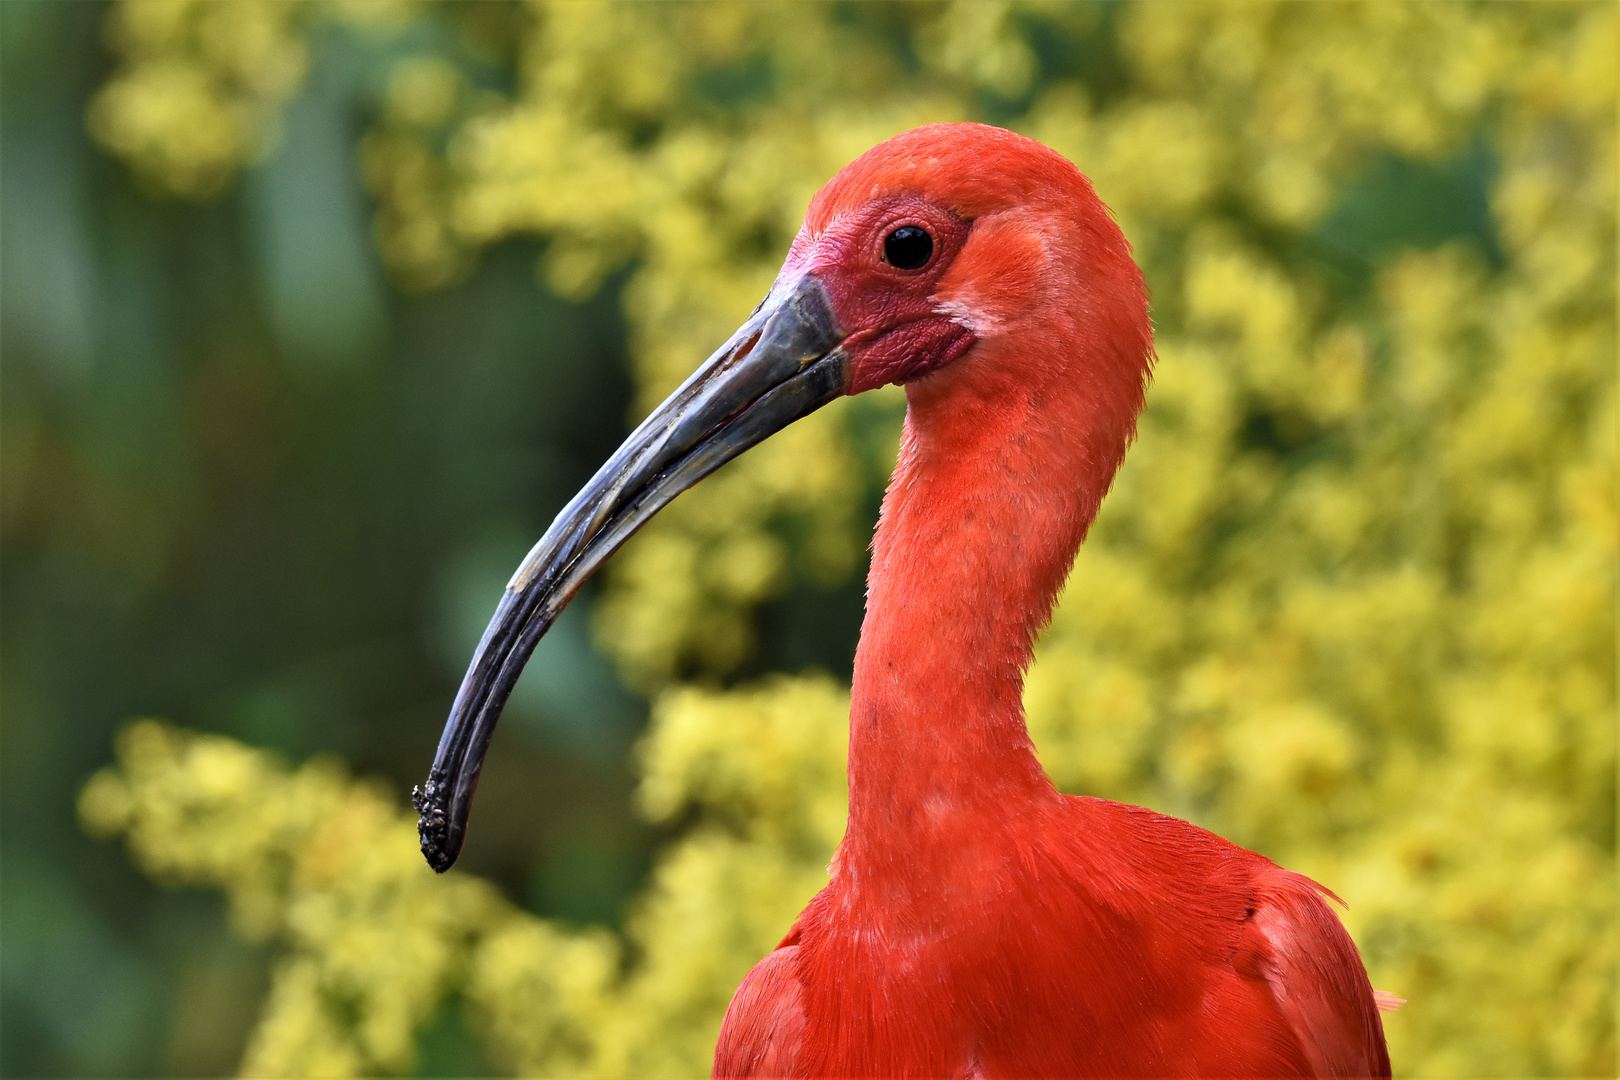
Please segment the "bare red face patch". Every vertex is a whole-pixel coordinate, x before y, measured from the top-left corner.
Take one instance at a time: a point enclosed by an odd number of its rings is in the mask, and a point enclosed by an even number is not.
[[[976,341],[973,331],[955,314],[942,308],[936,295],[941,279],[965,244],[973,223],[916,196],[903,194],[881,199],[830,222],[819,235],[800,233],[783,269],[784,277],[811,272],[825,284],[841,325],[849,332],[842,346],[855,361],[850,393],[915,379],[955,360]]]

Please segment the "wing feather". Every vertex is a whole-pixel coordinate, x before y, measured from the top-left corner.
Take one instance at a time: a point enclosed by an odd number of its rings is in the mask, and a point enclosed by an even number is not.
[[[720,1030],[712,1076],[716,1078],[747,1077],[793,1077],[806,1022],[802,984],[797,967],[798,945],[777,948],[756,964],[733,996]]]
[[[1317,1077],[1390,1077],[1390,1065],[1378,1006],[1361,958],[1352,940],[1323,897],[1333,896],[1306,877],[1276,868],[1262,875],[1246,942],[1258,973],[1263,976],[1281,1013],[1296,1035]]]

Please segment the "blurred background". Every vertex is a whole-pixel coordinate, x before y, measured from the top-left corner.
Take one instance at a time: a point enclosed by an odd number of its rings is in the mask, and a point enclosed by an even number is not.
[[[1413,1001],[1386,1021],[1398,1075],[1612,1075],[1615,1067],[1614,440],[1616,9],[1610,4],[593,4],[8,0],[1,8],[0,558],[0,1071],[9,1076],[701,1073],[730,989],[815,890],[842,827],[842,720],[870,537],[905,403],[897,391],[839,404],[760,448],[675,503],[573,605],[528,666],[492,751],[464,859],[441,881],[420,864],[405,795],[424,775],[461,672],[512,567],[631,426],[728,334],[768,287],[811,193],[844,163],[888,135],[934,119],[975,119],[1023,130],[1076,160],[1120,218],[1152,287],[1161,363],[1142,432],[1031,672],[1026,704],[1043,760],[1061,786],[1183,815],[1317,878],[1343,896],[1376,985]]]

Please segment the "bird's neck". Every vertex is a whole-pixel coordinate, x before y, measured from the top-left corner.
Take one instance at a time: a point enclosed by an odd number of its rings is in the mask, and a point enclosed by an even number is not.
[[[1088,409],[1078,390],[1050,379],[1014,383],[990,378],[996,367],[994,350],[980,348],[962,364],[908,386],[908,408],[901,451],[874,541],[866,615],[854,667],[849,758],[850,820],[840,864],[849,870],[866,860],[892,861],[895,851],[950,839],[965,824],[1053,798],[1054,789],[1035,758],[1022,707],[1023,678],[1035,636],[1044,624],[1124,446],[1099,450],[1083,427]]]

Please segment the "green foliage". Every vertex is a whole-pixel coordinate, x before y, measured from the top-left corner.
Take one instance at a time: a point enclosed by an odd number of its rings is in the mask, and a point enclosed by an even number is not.
[[[626,971],[618,942],[601,929],[570,931],[515,909],[487,884],[465,874],[433,875],[416,850],[414,817],[372,785],[348,779],[336,762],[318,760],[291,771],[267,754],[221,737],[189,734],[150,720],[134,723],[119,737],[118,766],[97,774],[80,797],[80,817],[94,834],[125,836],[138,866],[160,881],[210,886],[226,891],[238,932],[279,946],[270,992],[241,1068],[246,1076],[344,1076],[407,1071],[415,1061],[414,1032],[450,993],[465,999],[493,1059],[521,1075],[673,1076],[703,1070],[732,988],[783,933],[807,895],[819,887],[843,825],[843,731],[849,696],[824,677],[775,680],[748,692],[671,691],[662,701],[642,750],[648,762],[641,800],[654,820],[694,817],[697,823],[663,855],[631,920],[625,944],[639,959]]]
[[[290,1076],[358,1075],[409,1068],[414,1052],[414,1029],[428,1016],[481,928],[500,925],[506,907],[486,884],[466,877],[435,881],[421,873],[412,847],[413,825],[384,795],[364,783],[352,783],[334,761],[314,761],[289,774],[266,754],[216,736],[193,736],[148,720],[128,727],[119,740],[120,773],[100,772],[80,797],[85,826],[100,834],[124,834],[140,867],[160,880],[208,885],[226,891],[237,930],[255,940],[273,939],[285,945],[259,1027],[242,1066],[248,1074]]]
[[[384,259],[403,287],[434,288],[465,274],[486,246],[517,232],[547,236],[541,277],[562,295],[587,295],[623,266],[640,407],[650,406],[727,334],[765,290],[811,190],[883,135],[920,121],[984,116],[1036,136],[1076,160],[1120,217],[1152,285],[1161,360],[1140,435],[1040,647],[1025,698],[1042,760],[1062,787],[1144,803],[1194,820],[1317,878],[1340,894],[1377,986],[1412,999],[1385,1023],[1401,1075],[1610,1075],[1614,1062],[1615,66],[1620,24],[1611,5],[788,5],[587,5],[537,4],[516,17],[509,92],[450,55],[401,54],[360,154]],[[286,773],[252,750],[139,725],[83,797],[86,822],[127,838],[147,871],[226,890],[242,931],[281,943],[274,985],[244,1068],[346,1072],[408,1068],[411,1031],[452,991],[466,999],[496,1061],[520,1073],[666,1076],[703,1071],[729,991],[818,886],[842,825],[842,695],[820,675],[714,690],[751,663],[759,608],[797,583],[840,584],[857,572],[881,439],[898,415],[893,394],[872,408],[829,409],[746,456],[666,510],[611,565],[596,634],[630,680],[659,697],[641,754],[643,811],[682,829],[662,854],[621,943],[519,914],[476,880],[429,877],[398,808],[321,764]],[[126,61],[89,117],[94,135],[162,189],[195,196],[222,184],[287,84],[251,72],[292,72],[302,11],[229,22],[207,5],[168,5],[162,35],[144,3],[124,3],[113,17]],[[1439,187],[1458,208],[1453,232],[1405,237],[1380,223]],[[184,60],[190,105],[118,105],[152,89]],[[221,109],[237,117],[235,135],[203,138]]]

